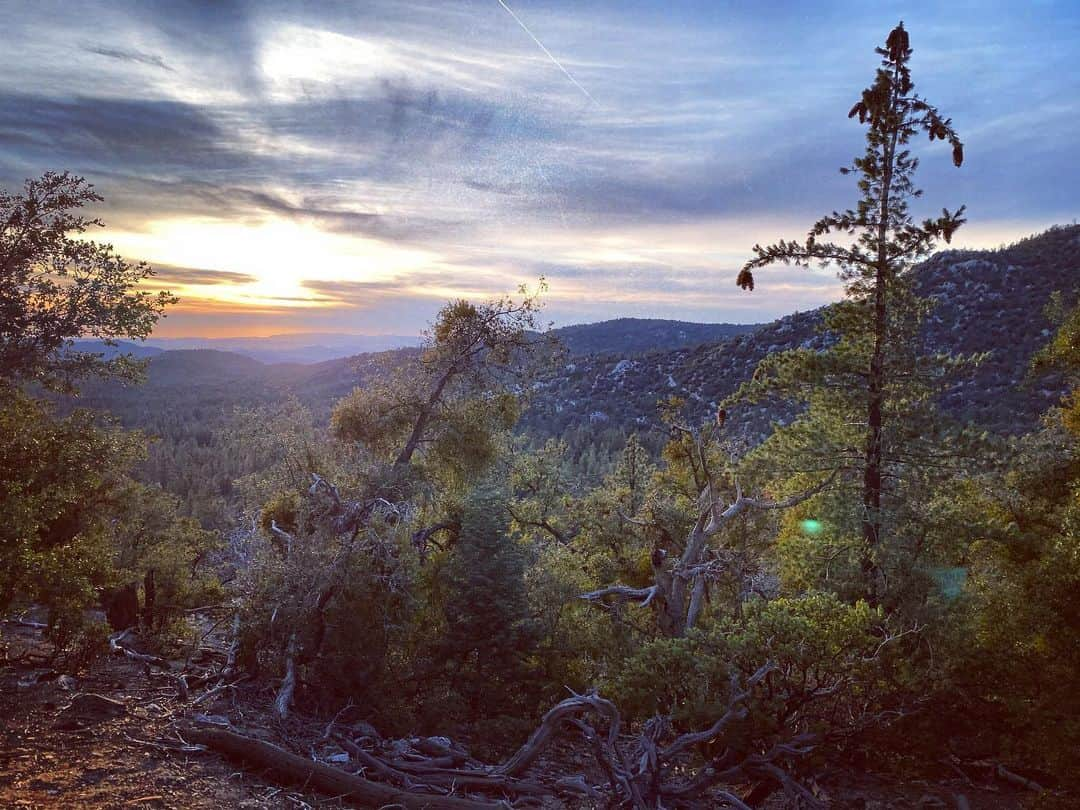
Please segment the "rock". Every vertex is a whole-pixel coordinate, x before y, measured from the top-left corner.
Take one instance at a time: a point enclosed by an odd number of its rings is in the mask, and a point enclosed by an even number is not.
[[[353,736],[360,738],[367,738],[375,740],[382,740],[381,736],[375,728],[367,722],[360,721],[352,724]]]
[[[93,693],[82,693],[74,696],[69,704],[61,709],[53,726],[58,729],[74,729],[96,724],[122,716],[127,713],[127,708],[124,703]]]

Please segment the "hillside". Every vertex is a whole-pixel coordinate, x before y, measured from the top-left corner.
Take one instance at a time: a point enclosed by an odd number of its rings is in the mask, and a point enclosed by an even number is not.
[[[558,330],[571,347],[565,363],[534,385],[520,428],[538,441],[555,435],[567,440],[574,462],[592,477],[600,473],[631,431],[642,433],[654,449],[663,438],[656,416],[656,402],[673,394],[685,398],[702,418],[751,374],[766,354],[798,346],[821,347],[825,338],[818,332],[822,310],[798,313],[715,342],[690,345],[710,329],[737,330],[741,327],[627,319]],[[87,386],[79,404],[112,412],[126,427],[141,428],[162,439],[152,446],[143,474],[189,500],[190,510],[198,514],[209,499],[223,506],[230,496],[233,481],[261,463],[239,447],[222,452],[234,411],[272,405],[294,396],[321,420],[327,418],[335,400],[418,350],[402,349],[310,364],[266,364],[234,353],[209,350],[166,351],[151,358],[145,384],[125,387],[108,381]],[[937,254],[916,270],[921,291],[939,301],[926,327],[926,343],[932,349],[967,353],[988,352],[988,360],[946,394],[944,406],[955,416],[1000,432],[1017,433],[1033,428],[1040,414],[1059,399],[1063,390],[1061,377],[1050,376],[1025,383],[1029,361],[1051,334],[1043,309],[1055,289],[1075,298],[1080,267],[1080,227],[1057,228],[997,251],[948,251]],[[731,416],[750,434],[764,435],[770,421],[787,413],[761,406]],[[585,346],[608,346],[603,353],[580,354]],[[764,275],[756,295],[768,295],[768,275]],[[224,518],[215,506],[213,522]]]
[[[942,251],[916,269],[918,290],[938,302],[924,330],[929,349],[969,354],[987,352],[987,360],[946,394],[944,405],[957,419],[975,421],[991,429],[1012,433],[1028,431],[1044,411],[1059,399],[1063,391],[1061,377],[1050,376],[1024,384],[1031,356],[1048,340],[1051,326],[1042,312],[1054,290],[1075,298],[1080,267],[1080,225],[1054,229],[999,251]],[[825,338],[818,330],[822,309],[784,317],[750,333],[697,347],[655,352],[632,358],[612,353],[574,358],[537,390],[523,423],[526,430],[541,435],[560,435],[579,426],[645,431],[657,426],[655,402],[674,394],[697,404],[701,416],[734,390],[767,354],[797,347],[820,348]],[[775,415],[762,406],[737,416],[754,432],[762,433]],[[768,295],[768,274],[763,274],[757,295]]]
[[[128,355],[137,359],[144,359],[161,354],[164,350],[158,347],[129,341],[115,341],[114,345],[110,346],[99,340],[75,340],[71,347],[74,351],[86,353],[100,354],[106,359],[111,359],[120,355]]]
[[[615,353],[626,356],[654,351],[675,349],[719,341],[756,330],[761,324],[709,324],[657,319],[621,318],[598,323],[566,326],[551,331],[562,342],[571,356],[605,353]]]

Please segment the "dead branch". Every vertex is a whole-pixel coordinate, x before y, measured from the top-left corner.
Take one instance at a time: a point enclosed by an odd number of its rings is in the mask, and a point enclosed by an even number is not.
[[[460,520],[453,519],[448,520],[417,530],[412,534],[411,543],[418,553],[420,564],[422,565],[426,562],[427,556],[428,546],[433,536],[439,532],[460,530]]]
[[[742,705],[750,695],[751,689],[775,668],[771,662],[765,662],[747,681],[745,687],[739,688],[737,673],[731,677],[731,693],[725,713],[709,728],[700,732],[683,734],[660,752],[660,759],[670,760],[690,747],[710,741],[717,737],[731,721],[744,719],[748,710]]]
[[[287,718],[296,686],[296,634],[294,633],[290,636],[287,646],[285,656],[285,675],[274,702],[275,712],[279,719],[283,720]]]
[[[414,784],[407,774],[400,772],[369,753],[341,734],[332,734],[333,738],[362,766],[375,772],[384,781],[397,786],[412,789]]]
[[[496,769],[497,773],[507,776],[515,776],[524,772],[547,747],[554,738],[563,722],[579,714],[593,711],[610,720],[609,739],[612,745],[618,733],[620,718],[618,711],[613,703],[596,695],[575,695],[562,701],[545,714],[540,725],[521,748],[503,764]]]
[[[681,637],[694,626],[701,613],[707,584],[705,578],[699,575],[709,539],[746,510],[786,509],[805,501],[829,487],[838,473],[834,472],[811,488],[779,501],[752,498],[745,495],[738,481],[734,481],[735,499],[726,507],[722,505],[711,477],[707,477],[698,499],[698,516],[686,539],[683,552],[672,570],[655,569],[656,580],[652,586],[639,588],[616,584],[584,594],[580,598],[596,603],[608,596],[616,596],[620,602],[634,601],[640,606],[652,605],[657,612],[661,632],[670,637]]]
[[[656,596],[659,590],[659,586],[655,585],[642,588],[635,588],[623,585],[614,585],[593,591],[579,596],[582,600],[593,602],[599,601],[608,596],[616,596],[618,602],[636,601],[642,607],[649,605]]]
[[[997,776],[1003,780],[1019,787],[1037,792],[1041,792],[1045,790],[1043,786],[1033,780],[1029,779],[1009,770],[999,763],[995,764],[995,772]]]
[[[357,776],[323,763],[306,759],[271,743],[245,736],[230,730],[214,728],[193,728],[186,732],[189,740],[213,749],[232,759],[270,770],[289,782],[308,786],[331,795],[350,798],[372,807],[397,806],[412,810],[508,810],[510,805],[502,801],[496,802],[468,798],[409,792]]]

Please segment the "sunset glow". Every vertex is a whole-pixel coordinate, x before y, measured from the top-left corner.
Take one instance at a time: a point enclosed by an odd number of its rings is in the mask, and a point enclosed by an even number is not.
[[[733,279],[755,242],[801,235],[818,214],[850,204],[856,189],[836,171],[862,149],[862,131],[845,116],[874,65],[872,47],[897,16],[862,4],[836,3],[817,14],[710,4],[571,4],[546,1],[514,4],[514,18],[495,2],[325,4],[169,7],[126,3],[94,5],[95,35],[59,6],[13,5],[4,21],[14,47],[0,48],[0,186],[10,189],[45,170],[68,168],[92,180],[107,201],[96,211],[110,226],[103,234],[125,257],[150,261],[158,271],[155,283],[184,299],[158,327],[158,335],[327,331],[416,334],[447,297],[497,295],[546,277],[548,317],[559,325],[627,315],[755,323],[836,300],[841,290],[834,271],[779,267],[762,278],[761,294],[742,294]],[[994,247],[1075,217],[1078,163],[1071,158],[1075,115],[1075,9],[1030,16],[1019,7],[995,9],[973,30],[966,11],[918,3],[905,11],[920,88],[950,111],[969,149],[963,172],[955,171],[940,143],[918,142],[927,196],[950,206],[968,203],[969,224],[956,235],[960,247]],[[955,52],[957,37],[1011,69],[995,70]]]

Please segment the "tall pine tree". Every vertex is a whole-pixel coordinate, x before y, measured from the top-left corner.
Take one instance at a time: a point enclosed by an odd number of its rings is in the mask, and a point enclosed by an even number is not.
[[[912,266],[930,253],[939,238],[948,242],[962,222],[963,207],[917,224],[909,204],[922,194],[912,180],[919,162],[907,147],[920,132],[950,145],[955,166],[963,162],[963,145],[948,118],[914,92],[909,66],[912,53],[907,32],[901,22],[876,51],[882,58],[874,80],[848,114],[867,127],[865,152],[840,172],[857,175],[860,198],[854,208],[833,212],[816,221],[804,241],[782,241],[763,247],[755,244],[755,256],[741,269],[736,283],[746,291],[754,288],[753,270],[773,264],[836,264],[846,285],[846,299],[827,315],[826,328],[836,341],[825,353],[798,350],[769,358],[740,396],[751,398],[784,390],[810,401],[810,410],[777,440],[791,451],[800,446],[811,455],[792,465],[793,472],[840,466],[859,479],[860,562],[866,595],[876,602],[886,586],[881,562],[886,553],[890,493],[895,499],[898,466],[917,474],[929,456],[915,447],[928,437],[926,427],[946,358],[921,357],[917,328],[929,305],[913,292]],[[861,440],[852,442],[852,426],[862,433]],[[842,237],[839,243],[820,239],[830,234]]]

